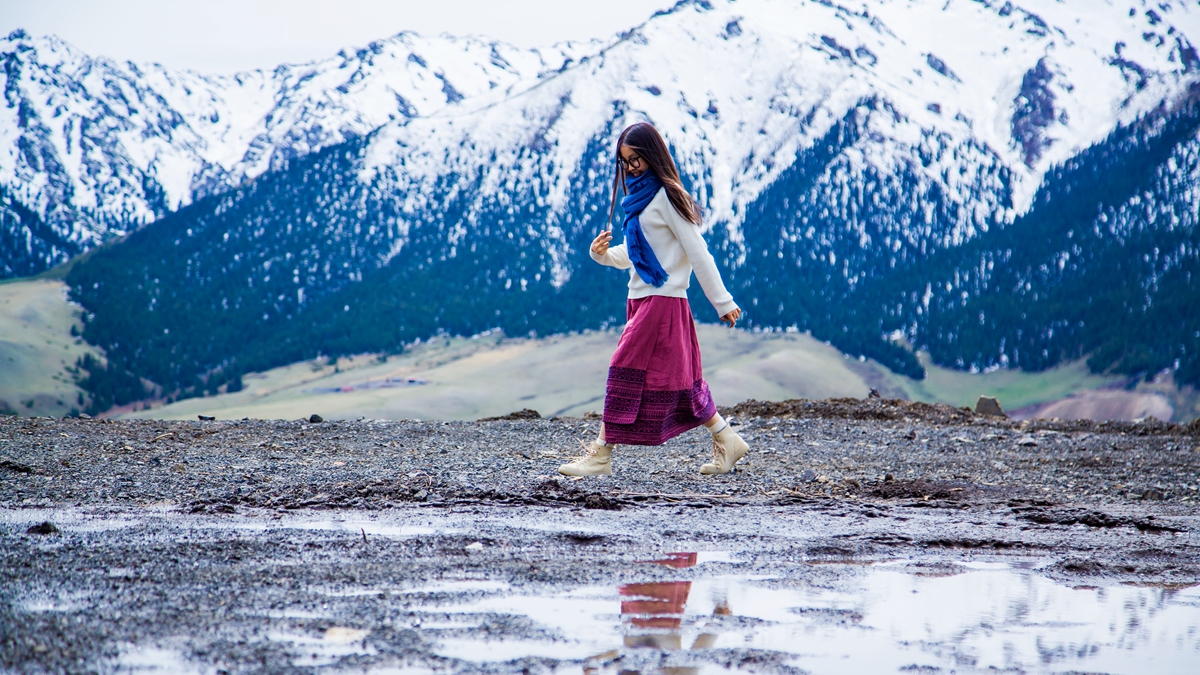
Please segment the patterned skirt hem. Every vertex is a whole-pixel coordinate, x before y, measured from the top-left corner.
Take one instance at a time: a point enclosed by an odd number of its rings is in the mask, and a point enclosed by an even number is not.
[[[619,377],[616,388],[610,376],[609,394],[606,398],[604,419],[605,425],[605,439],[608,443],[627,445],[659,445],[685,432],[700,426],[717,412],[706,382],[698,379],[690,389],[671,391],[641,391],[639,396],[634,400],[627,388],[628,380]]]

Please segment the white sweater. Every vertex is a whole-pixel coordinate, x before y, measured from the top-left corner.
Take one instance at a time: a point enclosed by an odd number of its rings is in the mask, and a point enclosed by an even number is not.
[[[670,275],[662,287],[656,287],[643,281],[632,265],[626,244],[610,247],[603,257],[590,252],[591,257],[600,264],[630,271],[628,298],[633,299],[655,296],[686,298],[693,270],[700,286],[720,318],[738,307],[724,285],[713,257],[709,252],[698,226],[690,222],[678,213],[670,201],[666,189],[662,188],[639,216],[643,234],[662,267]]]

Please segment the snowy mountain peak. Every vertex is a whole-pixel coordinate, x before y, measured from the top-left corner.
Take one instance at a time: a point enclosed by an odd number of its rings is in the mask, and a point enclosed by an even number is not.
[[[743,208],[846,116],[859,109],[864,133],[846,157],[846,174],[832,179],[853,182],[867,168],[887,176],[911,170],[959,203],[964,214],[950,240],[960,241],[998,216],[1006,220],[1026,209],[1046,170],[1105,137],[1119,122],[1131,120],[1181,93],[1199,74],[1185,30],[1200,18],[1200,11],[1183,4],[1156,4],[1143,13],[1093,0],[1027,4],[948,1],[866,2],[859,11],[827,2],[796,3],[767,0],[687,0],[635,27],[591,59],[526,92],[509,93],[498,103],[464,115],[462,110],[391,123],[375,136],[363,179],[390,173],[392,188],[407,197],[414,215],[432,207],[433,184],[453,174],[465,182],[500,187],[519,175],[522,184],[546,186],[546,201],[556,210],[566,209],[572,173],[555,167],[580,167],[590,142],[636,120],[651,120],[668,138],[684,173],[692,178],[713,221],[726,223],[736,239]],[[861,107],[867,101],[878,102],[876,113]],[[545,148],[531,159],[528,147]]]
[[[1175,98],[1200,76],[1200,59],[1189,37],[1200,33],[1200,8],[1180,2],[932,0],[869,0],[854,8],[826,1],[684,0],[613,39],[525,50],[481,37],[424,36],[407,31],[313,62],[220,77],[87,56],[56,37],[33,38],[17,30],[0,42],[7,100],[0,110],[0,190],[44,220],[55,242],[36,255],[48,265],[210,194],[222,192],[294,158],[375,132],[362,178],[388,176],[389,186],[406,197],[414,215],[436,197],[429,187],[454,175],[497,191],[508,185],[538,183],[555,213],[566,208],[572,173],[593,141],[632,121],[649,118],[663,130],[714,222],[725,223],[736,242],[745,207],[847,116],[856,117],[859,138],[844,156],[846,178],[867,169],[887,176],[909,170],[960,204],[964,214],[950,238],[958,241],[997,218],[1009,219],[1027,208],[1046,170],[1105,137],[1115,127]]]
[[[0,41],[0,57],[5,63],[6,104],[0,110],[0,185],[52,225],[65,240],[84,248],[151,220],[207,194],[223,191],[294,157],[362,135],[391,120],[426,116],[485,92],[507,90],[517,84],[547,75],[599,48],[599,43],[566,43],[545,49],[527,50],[480,38],[426,37],[407,32],[315,62],[221,76],[89,57],[55,35],[34,39],[19,29]]]

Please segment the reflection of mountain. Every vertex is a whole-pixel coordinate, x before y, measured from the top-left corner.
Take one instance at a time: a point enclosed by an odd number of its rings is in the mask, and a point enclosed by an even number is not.
[[[970,569],[971,563],[920,560],[907,564],[809,566],[795,578],[723,577],[633,584],[620,587],[625,648],[596,655],[585,663],[585,673],[662,672],[666,667],[694,673],[698,667],[742,662],[753,654],[755,667],[784,663],[807,672],[932,672],[972,664],[975,670],[1033,670],[1051,663],[1056,672],[1124,672],[1125,666],[1157,659],[1155,672],[1187,672],[1200,641],[1200,597],[1194,584],[1183,590],[1127,586],[1073,586],[1021,569]],[[713,606],[712,617],[696,608]]]
[[[870,356],[899,372],[921,376],[921,364],[883,336],[907,337],[942,363],[961,368],[1046,367],[1064,358],[1092,354],[1095,368],[1137,373],[1178,366],[1184,382],[1200,381],[1196,184],[1200,176],[1200,111],[1194,101],[1200,61],[1190,42],[1200,11],[1177,1],[1131,11],[1085,0],[1017,7],[1010,3],[870,2],[860,11],[829,3],[688,0],[608,43],[520,54],[478,43],[446,41],[444,66],[420,55],[440,48],[399,37],[312,70],[299,103],[281,110],[287,130],[204,135],[205,148],[223,142],[221,171],[190,158],[166,185],[131,160],[83,159],[59,123],[19,128],[45,159],[69,157],[91,177],[132,176],[103,183],[129,219],[166,216],[75,268],[69,280],[91,316],[84,334],[117,364],[183,397],[214,389],[239,374],[323,354],[389,350],[439,332],[472,334],[500,325],[509,335],[560,332],[622,322],[618,277],[594,269],[583,251],[604,220],[613,135],[630,120],[651,119],[665,131],[687,181],[709,212],[711,246],[751,326],[806,329],[853,355]],[[102,194],[70,176],[23,159],[15,164],[1,254],[32,270],[65,242],[103,239],[57,225],[102,217],[60,195]],[[138,157],[155,156],[138,138],[156,139],[164,158],[181,152],[159,133],[115,133]],[[215,124],[172,121],[175,139]],[[358,91],[371,116],[349,118]],[[232,141],[264,138],[260,155]],[[33,54],[14,47],[13,63],[32,64]]]

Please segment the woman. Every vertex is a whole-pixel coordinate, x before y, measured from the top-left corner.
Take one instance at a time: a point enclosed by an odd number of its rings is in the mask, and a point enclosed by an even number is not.
[[[721,320],[734,327],[742,312],[729,293],[699,231],[700,209],[683,187],[665,141],[652,125],[640,122],[625,129],[618,139],[616,165],[609,216],[611,222],[619,187],[623,190],[624,244],[611,248],[612,232],[603,230],[591,244],[591,258],[601,264],[630,271],[626,326],[610,364],[600,435],[589,444],[586,454],[559,468],[559,472],[568,476],[611,475],[611,453],[616,444],[658,445],[703,423],[713,438],[713,458],[699,469],[705,475],[728,473],[750,448],[718,414],[702,374],[701,355],[686,292],[693,272]]]

